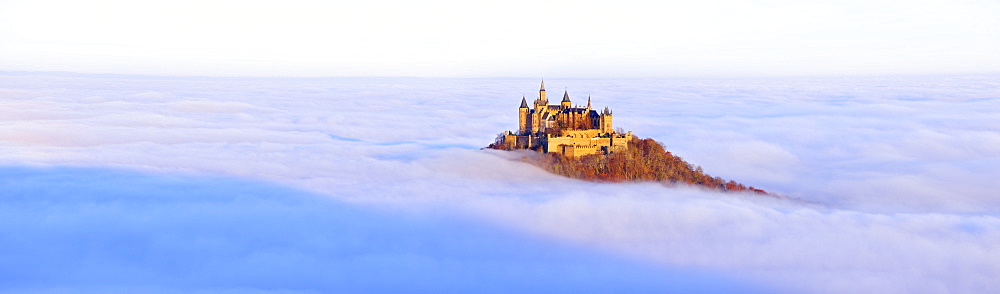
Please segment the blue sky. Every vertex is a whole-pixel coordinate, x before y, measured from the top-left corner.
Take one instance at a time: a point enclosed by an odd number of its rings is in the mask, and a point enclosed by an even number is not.
[[[486,3],[474,1],[118,1],[0,0],[0,71],[58,71],[161,75],[259,76],[572,77],[662,77],[927,74],[996,73],[1000,68],[1000,4],[994,1],[806,1],[670,1],[653,3],[646,1],[510,1]]]

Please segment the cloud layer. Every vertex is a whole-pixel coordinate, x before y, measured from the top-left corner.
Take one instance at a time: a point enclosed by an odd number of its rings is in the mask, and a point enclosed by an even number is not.
[[[362,209],[361,218],[377,218],[386,226],[365,230],[357,239],[364,244],[386,247],[374,232],[417,232],[450,239],[452,226],[407,227],[411,220],[383,220],[364,210],[457,218],[513,232],[514,239],[559,240],[661,269],[709,272],[720,281],[740,280],[772,290],[823,292],[989,292],[1000,288],[993,277],[999,275],[1000,206],[995,179],[1000,165],[1000,129],[995,125],[1000,79],[988,76],[907,78],[742,80],[548,80],[551,89],[565,86],[578,103],[591,94],[596,105],[613,107],[616,125],[664,142],[669,150],[713,174],[801,199],[788,201],[640,184],[617,185],[588,183],[553,176],[516,160],[517,154],[480,150],[498,131],[514,128],[519,93],[531,97],[538,81],[515,79],[190,79],[7,74],[0,79],[0,163],[10,166],[67,166],[120,169],[166,175],[239,177],[266,186],[276,184],[310,191],[337,200],[320,206],[332,211]],[[236,218],[256,225],[283,213],[257,214],[259,206],[235,204],[232,212],[208,223],[232,230]],[[244,185],[223,181],[207,194],[233,197],[229,188]],[[81,209],[83,204],[53,196],[47,200],[67,210]],[[115,216],[139,218],[149,209],[117,211]],[[295,205],[288,211],[318,217],[309,205]],[[142,182],[143,178],[112,173],[111,181]],[[283,191],[251,197],[281,203]],[[43,228],[34,218],[11,229]],[[179,189],[139,184],[139,192]],[[77,169],[66,182],[91,181]],[[27,195],[43,193],[46,180],[31,186]],[[88,203],[100,200],[101,192],[79,195]],[[11,209],[27,208],[32,202],[6,201]],[[275,257],[291,266],[305,259]],[[455,247],[426,254],[449,256]],[[631,269],[641,268],[623,261],[607,261]],[[102,222],[98,215],[80,215],[80,219]],[[318,218],[331,226],[347,220]],[[319,253],[292,246],[302,256]],[[496,241],[471,236],[472,243]],[[235,240],[226,246],[253,246]],[[181,196],[176,205],[195,201]],[[108,253],[97,259],[127,256]],[[152,217],[158,221],[178,221],[167,217]],[[543,269],[560,268],[557,260]],[[476,251],[469,258],[493,253]],[[267,240],[271,233],[252,235]]]
[[[227,178],[200,178],[148,175],[98,169],[66,168],[6,168],[0,168],[3,178],[1,242],[0,291],[6,292],[283,293],[323,293],[470,292],[503,293],[531,291],[560,292],[661,292],[677,290],[703,292],[760,291],[764,288],[719,275],[658,268],[576,245],[528,236],[471,219],[442,215],[401,214],[347,205],[329,198],[283,187]]]

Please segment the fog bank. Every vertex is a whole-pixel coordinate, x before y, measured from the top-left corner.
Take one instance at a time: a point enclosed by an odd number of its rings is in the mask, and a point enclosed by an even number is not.
[[[993,245],[1000,241],[1000,198],[995,196],[1000,168],[999,79],[994,76],[822,79],[746,79],[572,80],[546,79],[550,88],[566,87],[575,103],[590,95],[595,106],[610,106],[615,112],[615,125],[665,143],[668,150],[712,174],[800,199],[791,201],[646,184],[597,184],[562,178],[517,161],[517,153],[481,150],[498,132],[516,127],[516,109],[521,93],[531,98],[538,86],[535,79],[404,79],[390,78],[284,79],[191,79],[7,74],[0,76],[0,164],[8,166],[84,167],[197,178],[233,177],[262,185],[277,185],[330,198],[329,210],[360,209],[377,213],[455,217],[524,238],[567,243],[626,261],[608,261],[623,267],[706,272],[722,281],[740,280],[772,291],[819,292],[990,292],[1000,289],[1000,254]],[[451,226],[409,227],[410,220],[392,219],[357,238],[364,244],[383,246],[382,232],[400,232],[453,238]],[[222,227],[265,222],[248,207],[233,205],[237,215],[220,216]],[[33,194],[75,195],[42,182],[28,185]],[[434,244],[426,254],[448,256],[466,246]],[[299,257],[274,257],[293,268],[319,252],[306,251]],[[53,205],[76,209],[83,204],[50,195]],[[39,219],[14,224],[12,229],[43,228]],[[230,195],[226,187],[244,184],[225,184],[206,195]],[[493,253],[476,251],[457,259],[466,260]],[[89,204],[103,193],[78,195]],[[142,212],[119,211],[119,217],[140,217]],[[10,209],[19,210],[30,204],[7,201]],[[134,177],[115,175],[119,182],[142,181]],[[541,268],[558,272],[559,261]],[[228,245],[257,247],[264,245],[235,242]],[[160,188],[138,184],[138,192]],[[333,226],[347,219],[323,219]],[[259,196],[280,198],[284,191]],[[121,258],[116,252],[98,258]],[[26,241],[14,250],[34,245]],[[180,197],[179,204],[195,200]],[[636,270],[654,276],[660,272]]]

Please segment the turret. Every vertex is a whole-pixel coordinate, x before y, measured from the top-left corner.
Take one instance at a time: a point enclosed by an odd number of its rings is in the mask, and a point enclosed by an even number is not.
[[[548,103],[546,99],[546,94],[544,86],[544,81],[542,79],[539,93],[539,97],[534,103],[534,111],[528,114],[528,121],[525,128],[527,133],[535,133],[541,131],[541,123],[542,119],[541,119],[543,111],[547,108]]]
[[[588,112],[592,109],[591,102],[591,98],[588,94],[587,106],[586,107],[587,113],[590,113]]]
[[[609,108],[605,107],[602,114],[600,116],[600,128],[602,133],[609,133],[613,132],[613,128],[612,123],[613,116],[611,111]]]
[[[568,94],[568,91],[565,91],[564,94],[563,98],[561,102],[561,107],[564,109],[571,108],[571,101]]]
[[[521,104],[519,108],[519,135],[529,133],[530,131],[530,121],[529,113],[530,115],[530,110],[526,101],[526,99],[523,95],[522,99]]]
[[[540,100],[545,101],[545,105],[547,105],[547,102],[546,91],[544,87],[544,80],[542,80],[539,92],[540,92],[539,97]]]

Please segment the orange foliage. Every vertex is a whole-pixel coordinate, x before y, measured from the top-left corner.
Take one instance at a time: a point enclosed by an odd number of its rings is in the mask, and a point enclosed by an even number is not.
[[[753,187],[749,187],[731,180],[726,181],[718,177],[713,177],[703,172],[701,167],[689,164],[679,157],[665,150],[659,142],[649,138],[643,139],[635,138],[630,142],[627,150],[606,155],[588,155],[577,158],[570,158],[553,153],[526,160],[559,175],[591,181],[612,182],[643,181],[654,181],[671,184],[690,184],[714,190],[733,192],[748,192],[771,195],[767,192]],[[500,145],[496,143],[487,148],[501,149],[492,146]]]

